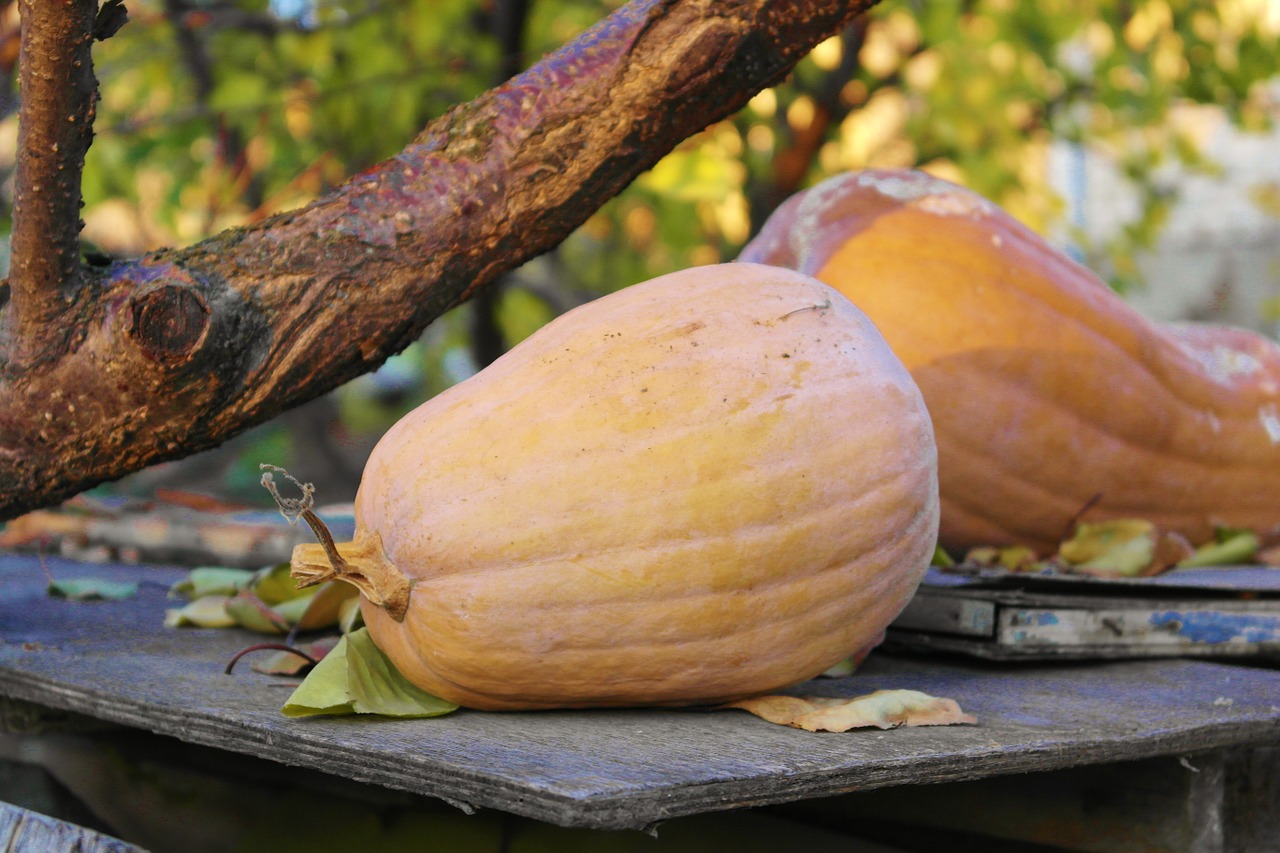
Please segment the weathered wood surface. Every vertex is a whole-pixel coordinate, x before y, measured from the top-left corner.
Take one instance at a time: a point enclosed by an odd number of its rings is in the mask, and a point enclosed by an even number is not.
[[[1193,656],[1280,659],[1280,597],[1251,589],[1245,598],[1220,592],[1211,598],[1206,590],[1189,594],[1157,585],[1142,591],[1126,587],[1110,587],[1111,595],[1084,587],[1062,587],[1066,591],[923,586],[890,628],[889,641],[894,648],[924,651],[953,651],[996,660],[1073,658],[1080,659]]]
[[[865,832],[878,823],[919,831],[924,827],[1092,853],[1273,853],[1280,848],[1280,789],[1280,747],[1225,749],[1177,757],[1164,757],[921,787],[898,787],[790,804],[781,813],[826,826]]]
[[[33,558],[0,556],[0,694],[205,744],[473,806],[500,809],[566,826],[640,827],[681,815],[801,799],[901,784],[950,781],[1251,744],[1280,743],[1280,672],[1186,660],[1042,665],[1015,668],[874,655],[859,675],[804,685],[804,692],[853,697],[879,688],[910,687],[954,699],[979,718],[979,725],[815,735],[771,725],[737,711],[641,710],[516,713],[463,712],[435,720],[399,721],[359,718],[288,720],[277,712],[289,692],[279,680],[243,669],[228,677],[221,672],[230,655],[257,638],[242,632],[162,628],[167,588],[183,571],[156,567],[98,566],[50,558],[49,569],[57,579],[97,575],[142,581],[137,597],[117,602],[70,602],[46,597],[44,576]]]
[[[143,849],[131,844],[76,825],[57,820],[4,802],[0,802],[0,853],[35,853],[39,851],[58,851],[62,853],[146,853]]]

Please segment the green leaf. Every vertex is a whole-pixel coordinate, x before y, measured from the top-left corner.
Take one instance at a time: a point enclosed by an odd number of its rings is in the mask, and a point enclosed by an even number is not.
[[[1079,571],[1109,577],[1137,577],[1150,567],[1155,557],[1157,531],[1152,523],[1141,519],[1116,519],[1097,523],[1080,523],[1074,536],[1061,544],[1058,556]]]
[[[683,201],[720,201],[742,186],[741,166],[736,162],[716,151],[703,147],[678,150],[669,154],[636,181],[639,185],[659,194]]]
[[[285,716],[298,717],[321,715],[372,714],[404,718],[435,717],[455,711],[458,706],[423,691],[404,678],[373,642],[365,628],[344,637],[333,650],[326,655],[288,699],[282,710]]]
[[[225,610],[240,626],[256,632],[270,634],[286,634],[290,627],[287,621],[249,591],[243,591],[226,601]]]
[[[165,627],[173,628],[187,626],[210,628],[226,628],[235,626],[238,622],[227,612],[226,605],[231,597],[224,595],[207,595],[196,599],[181,608],[167,610],[164,622]]]
[[[270,607],[272,611],[291,627],[297,625],[312,605],[317,591],[313,589],[308,591],[308,595],[278,603]]]
[[[950,568],[956,565],[955,560],[939,545],[937,545],[930,563],[931,566],[943,568]]]
[[[285,716],[294,718],[318,715],[347,715],[355,713],[352,700],[347,689],[347,640],[345,636],[312,670],[290,696],[281,710]]]
[[[422,690],[407,680],[374,643],[366,627],[348,636],[348,687],[357,713],[369,713],[401,717],[431,717],[449,713],[459,707]]]
[[[254,574],[249,588],[264,603],[270,606],[274,606],[284,602],[313,595],[316,590],[308,588],[300,589],[290,574],[290,563],[281,563],[260,570]]]
[[[343,601],[339,610],[338,628],[345,634],[350,634],[364,625],[362,612],[360,606],[361,596],[356,596]]]
[[[235,594],[249,584],[255,574],[247,570],[224,567],[199,567],[191,570],[185,578],[172,585],[169,591],[170,597],[185,597],[193,600],[212,595],[230,596]]]
[[[1247,564],[1256,559],[1259,543],[1259,537],[1251,531],[1244,530],[1236,531],[1220,531],[1215,540],[1200,547],[1189,557],[1179,562],[1176,568],[1195,568]]]
[[[80,578],[58,581],[50,581],[47,588],[48,594],[55,597],[81,601],[98,600],[117,600],[131,597],[137,593],[137,583],[113,581],[96,578]]]
[[[1037,554],[1033,549],[1019,544],[1006,547],[980,546],[969,549],[965,555],[964,562],[988,568],[1001,568],[1010,572],[1031,572],[1040,570],[1043,566],[1037,559]]]
[[[853,657],[847,657],[821,673],[819,677],[826,678],[842,678],[852,675],[857,669],[858,664]]]

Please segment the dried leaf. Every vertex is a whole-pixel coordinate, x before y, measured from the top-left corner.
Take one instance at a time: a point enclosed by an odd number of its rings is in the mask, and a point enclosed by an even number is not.
[[[1280,545],[1276,545],[1260,550],[1256,556],[1256,560],[1260,565],[1275,568],[1280,566]]]
[[[745,710],[769,722],[812,731],[844,732],[854,728],[871,727],[886,729],[908,726],[975,724],[977,719],[963,712],[954,700],[934,697],[916,690],[897,689],[879,691],[851,699],[824,697],[805,698],[782,695],[758,697],[729,704],[721,707]]]
[[[314,588],[314,593],[308,598],[304,600],[306,605],[295,621],[296,628],[301,631],[313,631],[340,625],[343,614],[348,607],[353,607],[358,614],[359,591],[352,585],[336,581],[331,581]]]
[[[50,579],[46,590],[50,596],[72,600],[83,601],[118,600],[136,595],[138,586],[136,582],[113,581],[97,578],[80,578],[57,581]]]
[[[297,676],[314,665],[300,655],[283,651],[279,651],[259,659],[251,665],[251,670],[270,675]],[[316,661],[320,661],[335,648],[341,638],[333,637],[306,644],[295,646],[298,650]]]
[[[1147,574],[1159,574],[1172,568],[1192,555],[1195,550],[1184,536],[1174,531],[1164,530],[1159,536],[1152,568]]]
[[[189,509],[204,513],[231,513],[242,512],[251,508],[247,504],[232,502],[206,494],[164,487],[157,487],[153,494],[156,501],[161,504]]]
[[[1042,567],[1034,550],[1025,546],[1016,545],[1005,547],[984,546],[972,548],[965,554],[964,563],[989,568],[1000,568],[1012,572],[1022,572],[1035,571]]]
[[[81,539],[92,518],[82,513],[73,514],[55,510],[36,510],[8,521],[0,531],[0,548],[10,549],[33,545],[46,541],[55,541],[65,538]]]
[[[226,628],[235,626],[238,622],[227,612],[226,605],[231,596],[223,595],[207,595],[196,599],[181,608],[167,610],[164,622],[165,627],[173,628],[187,626],[210,628]]]
[[[1073,571],[1105,577],[1137,577],[1147,572],[1155,560],[1158,533],[1154,524],[1143,519],[1120,519],[1093,523],[1079,523],[1074,536],[1060,545],[1057,557],[1069,565]]]
[[[427,693],[406,680],[373,642],[365,628],[343,637],[334,649],[326,655],[288,699],[281,712],[290,717],[326,715],[372,714],[405,718],[435,717],[455,711],[458,706]]]
[[[1000,549],[998,560],[999,565],[1011,572],[1022,572],[1031,571],[1038,566],[1038,556],[1032,548],[1025,546],[1011,546]]]

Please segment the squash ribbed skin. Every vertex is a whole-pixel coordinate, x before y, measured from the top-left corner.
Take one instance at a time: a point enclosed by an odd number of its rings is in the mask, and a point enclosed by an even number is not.
[[[933,419],[938,444],[942,509],[940,541],[946,547],[1024,544],[1052,552],[1073,517],[1098,494],[1088,518],[1144,517],[1202,543],[1221,525],[1267,529],[1280,523],[1280,351],[1271,342],[1244,330],[1204,325],[1162,325],[1140,315],[1084,267],[1075,264],[988,201],[963,188],[917,172],[874,170],[836,176],[786,201],[742,254],[742,260],[778,264],[808,273],[838,288],[871,318],[918,382]]]
[[[783,687],[812,676],[872,642],[911,597],[935,546],[938,515],[935,448],[929,419],[915,384],[868,320],[836,291],[806,276],[774,267],[733,264],[684,270],[598,299],[555,320],[476,376],[423,404],[392,427],[370,455],[356,502],[357,544],[380,540],[387,562],[413,581],[407,614],[400,623],[366,599],[362,611],[375,642],[408,678],[438,696],[478,709],[716,703]]]

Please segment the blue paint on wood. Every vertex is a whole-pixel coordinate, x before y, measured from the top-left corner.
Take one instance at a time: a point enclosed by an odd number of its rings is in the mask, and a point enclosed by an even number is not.
[[[1232,613],[1208,611],[1174,611],[1153,612],[1149,624],[1158,629],[1176,629],[1178,634],[1196,643],[1217,644],[1232,642],[1258,643],[1280,641],[1280,615]]]
[[[921,583],[925,586],[940,587],[992,586],[1034,586],[1041,589],[1049,587],[1077,587],[1098,590],[1168,588],[1172,590],[1207,589],[1249,590],[1267,593],[1280,593],[1280,569],[1260,566],[1235,566],[1185,569],[1175,569],[1153,577],[1133,578],[1103,578],[1057,573],[1048,570],[1028,573],[1011,573],[999,568],[963,573],[930,567]]]
[[[1058,625],[1060,621],[1058,614],[1052,611],[1034,610],[1016,610],[1011,613],[1011,625],[1046,626]]]

